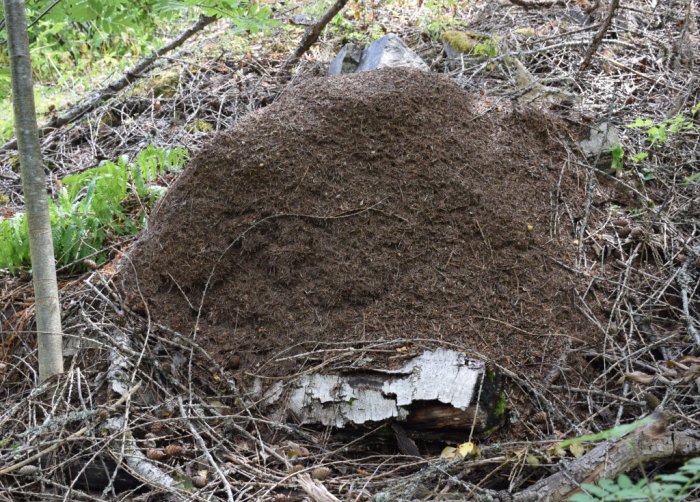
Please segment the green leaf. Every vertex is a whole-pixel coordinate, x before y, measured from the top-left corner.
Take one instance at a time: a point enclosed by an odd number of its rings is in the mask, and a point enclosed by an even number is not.
[[[626,489],[630,488],[634,486],[632,482],[629,477],[624,474],[621,474],[618,478],[617,483],[618,481],[618,484],[621,488]]]
[[[640,152],[631,157],[631,159],[634,163],[638,163],[648,158],[649,156],[648,152]]]
[[[597,502],[601,499],[597,498],[585,493],[577,493],[570,497],[569,500],[571,502]]]
[[[632,128],[647,128],[651,127],[655,123],[650,119],[646,119],[636,118],[634,123],[630,124],[626,124],[628,125],[625,127]]]
[[[600,499],[604,499],[608,494],[609,492],[603,488],[593,484],[584,483],[580,487],[587,492],[596,496]]]

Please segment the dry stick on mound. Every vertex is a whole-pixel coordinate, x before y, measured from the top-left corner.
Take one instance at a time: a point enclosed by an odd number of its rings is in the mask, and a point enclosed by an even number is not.
[[[585,455],[574,460],[558,472],[538,482],[529,488],[514,495],[511,500],[515,502],[526,502],[544,500],[554,502],[567,499],[579,491],[581,483],[595,483],[601,479],[611,479],[644,463],[697,456],[700,452],[700,439],[692,432],[665,432],[665,420],[661,412],[655,412],[650,423],[641,427],[628,437],[623,438],[614,442],[608,441],[599,445]]]
[[[579,67],[579,72],[587,69],[591,62],[593,56],[597,50],[609,28],[617,8],[619,4],[619,0],[612,0],[606,17],[603,22],[598,33],[594,36],[590,46],[585,54],[582,62]]]
[[[344,7],[348,0],[336,0],[336,2],[332,5],[315,25],[306,30],[305,34],[292,56],[282,65],[281,70],[284,70],[295,64],[310,48],[318,39],[321,33],[325,27],[340,11]]]
[[[179,47],[187,40],[217,19],[216,17],[201,16],[197,22],[185,31],[177,38],[163,47],[153,52],[139,63],[124,72],[123,76],[107,85],[95,93],[93,97],[73,107],[64,113],[55,117],[39,128],[39,134],[41,138],[49,132],[79,119],[88,113],[94,110],[107,100],[117,95],[117,93],[126,88],[148,71],[152,69],[157,60],[165,54]],[[16,149],[17,145],[16,139],[12,139],[0,147],[0,151]]]

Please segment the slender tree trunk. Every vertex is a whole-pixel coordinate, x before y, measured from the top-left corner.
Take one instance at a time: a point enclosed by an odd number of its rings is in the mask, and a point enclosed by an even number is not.
[[[43,165],[41,156],[33,92],[33,84],[24,0],[4,0],[12,83],[12,95],[14,111],[14,123],[18,146],[26,213],[28,222],[33,280],[35,295],[39,366],[39,377],[41,381],[63,372],[62,335],[54,254]]]

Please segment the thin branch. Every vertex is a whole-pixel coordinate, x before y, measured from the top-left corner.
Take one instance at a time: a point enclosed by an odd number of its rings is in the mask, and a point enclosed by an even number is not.
[[[348,0],[337,0],[326,12],[317,23],[308,29],[292,56],[283,64],[281,69],[284,70],[297,63],[299,60],[310,48],[318,39],[325,26],[335,17],[346,4]]]
[[[579,72],[587,69],[591,62],[593,56],[597,50],[606,34],[610,26],[615,14],[615,12],[619,5],[619,0],[612,0],[606,17],[603,22],[599,30],[593,38],[592,42],[585,55],[582,62],[579,67]]]

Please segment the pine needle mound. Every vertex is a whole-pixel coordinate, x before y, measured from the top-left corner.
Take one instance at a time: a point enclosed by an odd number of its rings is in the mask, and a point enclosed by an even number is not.
[[[329,343],[361,343],[377,340],[406,340],[406,344],[435,344],[474,351],[532,378],[544,377],[560,364],[562,352],[593,342],[594,331],[574,305],[574,279],[565,266],[573,263],[576,249],[571,223],[584,191],[583,180],[565,166],[561,125],[538,111],[514,109],[509,102],[490,102],[468,94],[445,77],[410,70],[394,69],[310,80],[290,89],[273,104],[239,122],[233,130],[214,139],[195,158],[155,211],[149,227],[123,268],[124,284],[133,307],[143,310],[142,297],[152,317],[184,333],[192,333],[197,325],[197,340],[224,365],[243,371],[274,375],[295,371],[288,362],[271,359],[278,354],[292,355]]]

